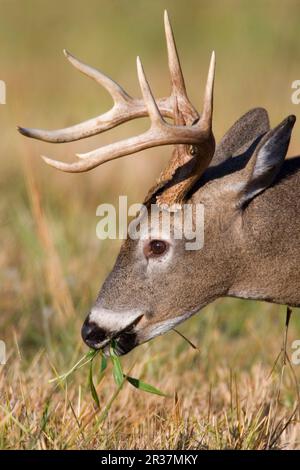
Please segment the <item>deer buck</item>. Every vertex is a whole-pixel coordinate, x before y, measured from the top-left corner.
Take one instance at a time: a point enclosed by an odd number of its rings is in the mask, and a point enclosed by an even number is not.
[[[68,128],[52,131],[18,128],[23,135],[50,142],[69,142],[98,134],[135,118],[149,116],[151,122],[150,129],[138,136],[105,146],[85,154],[78,154],[79,162],[68,164],[42,157],[49,165],[67,172],[84,172],[111,160],[149,148],[164,145],[175,145],[170,162],[146,197],[144,205],[168,205],[173,226],[177,223],[172,207],[184,204],[204,204],[205,216],[204,233],[205,241],[202,249],[191,251],[185,249],[185,240],[166,237],[149,225],[148,237],[134,240],[129,237],[124,241],[114,267],[104,283],[96,301],[82,327],[82,336],[87,345],[93,348],[107,350],[109,342],[114,338],[118,354],[125,354],[136,346],[166,332],[193,315],[209,303],[223,296],[260,300],[300,307],[300,157],[285,160],[295,117],[289,116],[271,130],[267,112],[261,108],[252,109],[235,122],[216,147],[212,130],[213,92],[215,61],[214,52],[211,57],[201,117],[189,101],[169,19],[165,11],[165,30],[172,89],[169,97],[155,100],[146,78],[139,57],[137,61],[137,72],[143,99],[132,98],[115,82],[99,71],[87,66],[65,51],[66,56],[73,66],[106,88],[115,102],[111,110],[95,118]],[[173,119],[172,125],[165,118]]]

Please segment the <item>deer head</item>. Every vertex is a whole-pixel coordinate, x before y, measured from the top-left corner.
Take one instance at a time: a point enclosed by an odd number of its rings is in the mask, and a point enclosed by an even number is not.
[[[291,278],[292,269],[299,274],[299,254],[288,264],[284,258],[295,236],[290,229],[285,229],[284,240],[288,240],[274,262],[274,251],[281,238],[273,233],[277,225],[284,226],[285,217],[281,212],[273,222],[270,217],[275,205],[282,205],[282,198],[286,191],[287,178],[278,183],[295,118],[291,115],[274,129],[270,131],[268,116],[265,110],[259,108],[251,110],[239,119],[226,134],[216,148],[212,130],[213,92],[215,57],[212,53],[204,96],[203,110],[200,117],[188,98],[172,31],[167,14],[165,12],[165,27],[172,91],[169,97],[155,100],[145,76],[141,62],[137,59],[137,71],[143,99],[132,98],[116,83],[100,72],[82,63],[66,52],[67,57],[75,67],[105,87],[113,96],[114,106],[109,112],[78,125],[57,131],[47,131],[19,128],[21,134],[50,142],[64,142],[76,140],[100,133],[129,120],[148,115],[151,121],[149,130],[138,136],[100,148],[86,154],[78,154],[79,162],[68,164],[44,158],[47,163],[63,171],[74,172],[87,171],[110,160],[134,153],[147,148],[163,145],[175,145],[171,160],[145,199],[145,206],[149,209],[152,205],[168,208],[172,231],[167,234],[158,226],[153,224],[148,212],[136,219],[139,225],[147,217],[147,233],[138,239],[127,238],[122,246],[114,267],[102,287],[97,299],[82,327],[83,340],[92,348],[106,348],[114,338],[118,354],[123,354],[140,344],[171,329],[217,298],[226,295],[249,298],[257,298],[299,305],[300,299]],[[184,203],[192,207],[192,226],[196,225],[196,206],[203,203],[205,216],[203,249],[186,250],[186,239],[172,236],[176,231]],[[269,269],[275,273],[276,282],[270,283]],[[173,119],[173,125],[166,122],[165,117]]]

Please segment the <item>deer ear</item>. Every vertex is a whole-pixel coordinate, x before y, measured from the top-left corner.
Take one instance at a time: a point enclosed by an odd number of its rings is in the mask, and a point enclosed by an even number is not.
[[[213,159],[210,166],[218,165],[232,157],[243,154],[249,147],[250,149],[252,143],[257,140],[270,130],[269,120],[267,111],[263,108],[254,108],[246,113],[237,120],[225,134],[217,146],[215,152]]]
[[[263,137],[243,171],[246,176],[246,180],[242,188],[239,202],[241,206],[246,204],[258,194],[264,190],[272,184],[277,176],[284,161],[288,148],[292,130],[296,120],[296,116],[290,115],[276,127],[270,131]]]

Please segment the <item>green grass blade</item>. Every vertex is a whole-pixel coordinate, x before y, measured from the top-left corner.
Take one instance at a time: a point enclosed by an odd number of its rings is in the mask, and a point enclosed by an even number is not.
[[[142,391],[153,394],[161,396],[168,397],[168,395],[151,385],[144,382],[139,379],[134,378],[129,376],[124,376],[129,383],[136,388]]]
[[[124,376],[121,363],[119,358],[116,354],[114,350],[114,343],[112,342],[110,350],[110,356],[113,366],[113,374],[115,382],[118,387],[122,384],[124,380]]]
[[[124,378],[121,364],[119,359],[116,355],[116,357],[111,357],[111,358],[113,365],[113,375],[117,386],[120,386],[122,383]]]
[[[91,393],[92,396],[98,408],[100,408],[100,403],[99,399],[95,386],[93,382],[93,360],[90,361],[89,380],[89,386]]]
[[[67,372],[59,376],[51,363],[51,366],[54,371],[56,375],[57,376],[49,380],[49,383],[51,383],[59,381],[65,381],[72,373],[81,368],[87,364],[94,359],[94,357],[100,352],[97,350],[90,350]]]
[[[104,374],[102,373],[106,370],[108,363],[107,365],[107,360],[106,356],[102,353],[101,361],[100,370],[100,375]]]
[[[95,350],[91,349],[86,353],[85,358],[88,359],[94,359],[94,358],[99,352],[99,350]]]

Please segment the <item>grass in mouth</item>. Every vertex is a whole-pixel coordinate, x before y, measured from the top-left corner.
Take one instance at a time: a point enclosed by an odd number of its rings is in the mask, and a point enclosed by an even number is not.
[[[170,396],[157,388],[147,383],[124,372],[120,358],[116,353],[116,347],[114,339],[110,341],[109,350],[109,356],[107,357],[102,350],[90,350],[68,371],[61,375],[56,374],[56,377],[50,380],[50,383],[62,383],[68,379],[76,371],[89,364],[89,389],[92,397],[97,407],[100,408],[100,402],[98,393],[93,380],[93,374],[94,360],[99,354],[101,357],[101,361],[99,371],[99,381],[102,379],[106,371],[109,359],[112,364],[112,372],[115,383],[117,387],[117,390],[112,399],[109,408],[116,397],[122,388],[125,382],[129,383],[133,387],[141,391],[164,397],[168,397]],[[173,330],[179,335],[194,349],[199,349],[181,333],[177,330]]]
[[[115,383],[117,387],[117,392],[119,392],[126,381],[135,388],[141,391],[165,397],[169,396],[157,388],[137,378],[131,376],[124,372],[121,361],[115,350],[115,344],[114,340],[110,342],[109,355],[107,358],[101,350],[90,350],[68,371],[62,375],[58,375],[49,381],[52,383],[58,382],[61,383],[67,380],[76,371],[89,364],[89,389],[93,399],[97,407],[100,408],[100,400],[95,386],[93,380],[93,374],[94,360],[99,354],[101,358],[99,372],[99,382],[102,378],[107,368],[109,359],[112,364],[112,372]]]

